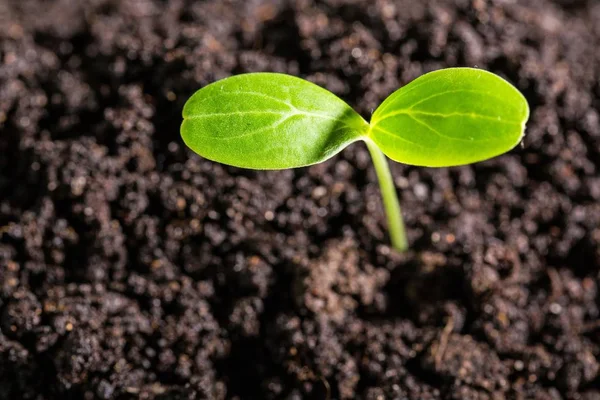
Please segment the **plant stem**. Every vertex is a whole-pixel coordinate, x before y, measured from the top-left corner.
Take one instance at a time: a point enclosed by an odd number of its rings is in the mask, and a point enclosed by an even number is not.
[[[386,156],[382,153],[378,146],[369,139],[365,141],[371,155],[378,179],[382,196],[383,202],[386,212],[388,221],[388,225],[392,246],[397,250],[402,252],[408,249],[408,244],[400,206],[395,187]]]

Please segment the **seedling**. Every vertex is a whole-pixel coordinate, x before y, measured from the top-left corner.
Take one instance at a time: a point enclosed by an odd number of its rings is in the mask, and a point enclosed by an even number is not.
[[[385,155],[395,161],[416,166],[443,167],[463,165],[485,160],[509,151],[521,141],[529,114],[529,107],[523,95],[507,81],[487,71],[468,68],[451,68],[428,73],[391,94],[374,112],[369,123],[342,100],[330,92],[310,82],[289,75],[273,73],[253,73],[238,75],[215,82],[197,91],[185,104],[181,132],[184,142],[194,151],[207,159],[242,168],[269,170],[302,167],[323,162],[354,142],[363,141],[371,154],[381,189],[392,245],[401,252],[408,247],[403,220],[393,180]]]

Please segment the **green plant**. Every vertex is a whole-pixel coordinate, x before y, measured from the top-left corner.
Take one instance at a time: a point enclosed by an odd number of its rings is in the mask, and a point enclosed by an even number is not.
[[[263,170],[295,168],[324,162],[353,142],[361,140],[365,142],[372,157],[380,185],[387,215],[392,245],[400,251],[407,249],[407,241],[396,191],[385,155],[398,162],[419,166],[444,167],[463,165],[491,158],[510,150],[520,142],[529,114],[528,104],[520,92],[505,80],[489,72],[468,68],[451,68],[425,74],[392,94],[374,111],[370,124],[336,95],[312,83],[289,75],[270,73],[253,73],[238,75],[212,83],[196,92],[185,104],[181,132],[184,142],[195,152],[208,159],[238,167]]]

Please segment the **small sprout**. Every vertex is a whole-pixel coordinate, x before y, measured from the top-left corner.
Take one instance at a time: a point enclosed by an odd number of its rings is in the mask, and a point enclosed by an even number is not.
[[[364,141],[370,151],[378,178],[387,214],[392,245],[401,252],[408,246],[396,191],[385,155],[395,161],[416,166],[437,167],[457,166],[485,160],[509,151],[521,141],[529,114],[529,107],[523,95],[504,79],[483,70],[467,68],[451,68],[425,74],[392,94],[376,109],[369,123],[337,96],[314,84],[296,77],[274,73],[248,73],[221,80],[198,90],[185,104],[181,132],[184,142],[195,152],[208,159],[237,167],[264,170],[295,168],[322,163],[355,141]]]

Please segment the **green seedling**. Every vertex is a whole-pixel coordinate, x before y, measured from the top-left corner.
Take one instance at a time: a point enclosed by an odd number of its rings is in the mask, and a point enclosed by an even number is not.
[[[395,161],[415,166],[444,167],[463,165],[485,160],[509,151],[521,141],[529,114],[529,107],[523,95],[507,81],[487,71],[468,68],[451,68],[428,73],[391,94],[374,112],[369,123],[342,100],[330,92],[308,81],[284,74],[270,73],[253,73],[238,75],[215,82],[197,91],[185,104],[181,134],[187,146],[206,159],[242,168],[269,170],[303,167],[323,162],[354,142],[363,141],[371,154],[381,189],[392,245],[399,251],[407,249],[407,240],[395,186],[385,156]]]

